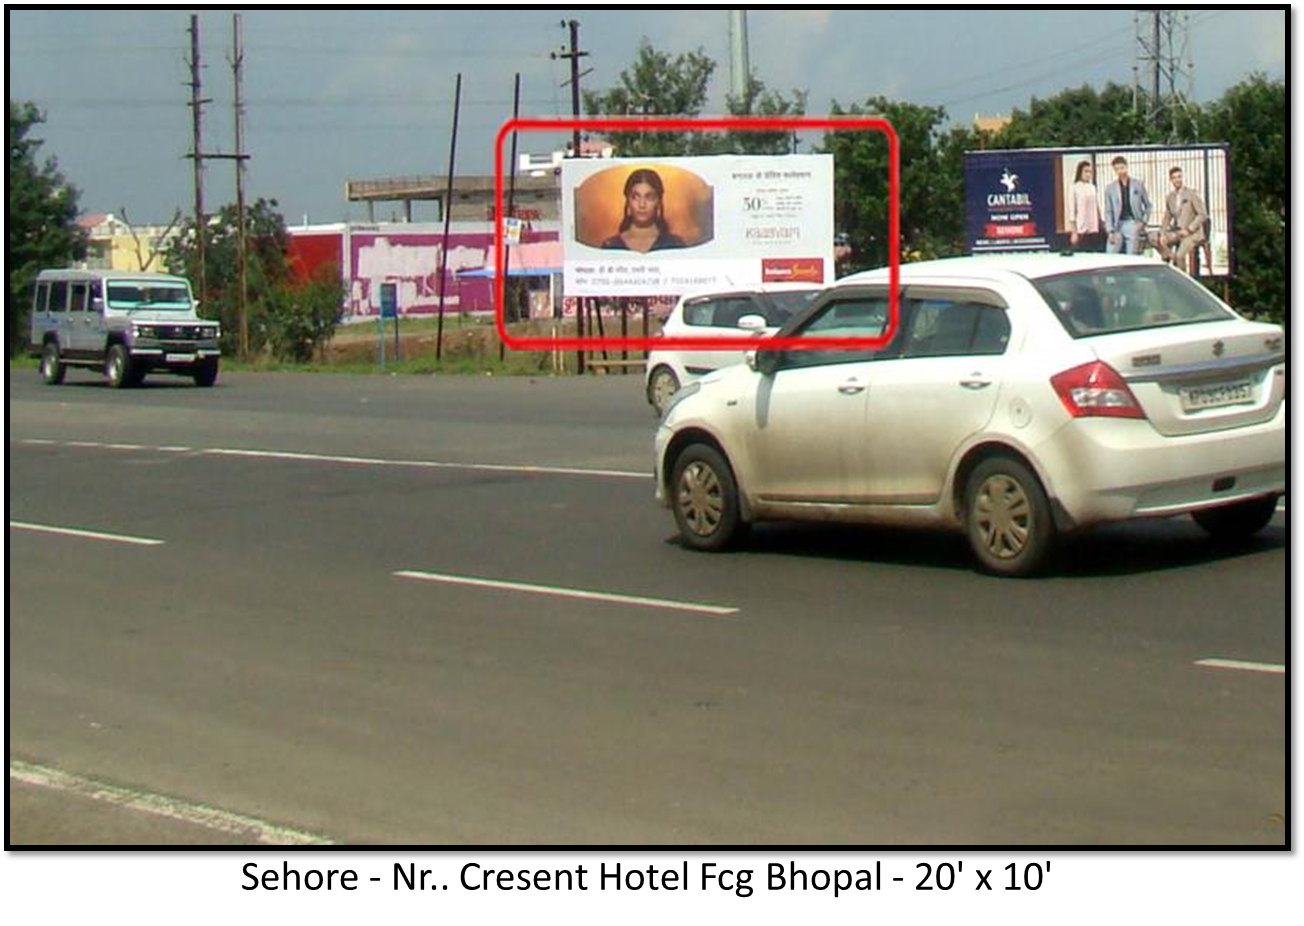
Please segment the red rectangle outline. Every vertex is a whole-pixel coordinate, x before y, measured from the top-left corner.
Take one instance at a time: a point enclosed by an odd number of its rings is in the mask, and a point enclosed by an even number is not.
[[[754,335],[718,338],[692,337],[664,338],[512,337],[505,324],[505,277],[500,273],[494,274],[495,326],[505,346],[514,350],[628,350],[697,349],[732,350],[877,349],[886,345],[896,333],[899,320],[900,270],[899,192],[900,178],[899,140],[892,125],[885,119],[861,117],[784,117],[648,118],[634,117],[572,118],[512,118],[499,129],[495,145],[495,205],[494,232],[495,268],[504,267],[504,200],[503,149],[508,136],[517,131],[563,131],[586,130],[607,133],[626,131],[791,131],[809,129],[832,131],[878,131],[886,135],[889,151],[889,319],[884,334],[876,338],[758,338]]]

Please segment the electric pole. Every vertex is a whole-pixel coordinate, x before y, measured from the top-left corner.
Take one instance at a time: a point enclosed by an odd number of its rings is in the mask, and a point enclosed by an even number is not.
[[[191,78],[192,140],[192,150],[189,156],[194,161],[194,217],[196,237],[196,254],[198,281],[198,298],[202,306],[207,300],[205,254],[206,222],[204,212],[203,183],[202,106],[210,100],[203,99],[201,93],[201,65],[198,15],[193,13],[190,17],[190,55],[189,62]]]
[[[248,330],[247,240],[245,190],[244,186],[246,157],[243,146],[243,125],[245,112],[242,93],[243,71],[242,31],[240,13],[233,15],[233,52],[231,60],[234,86],[234,117],[237,217],[238,226],[237,237],[238,303],[239,331],[238,351],[242,360],[247,358],[249,349]]]
[[[581,114],[580,78],[583,76],[580,71],[580,59],[588,56],[589,52],[581,51],[579,47],[579,21],[572,19],[562,22],[562,26],[569,29],[569,49],[552,53],[552,59],[566,59],[570,61],[571,76],[569,82],[571,89],[573,117],[578,120]],[[581,157],[581,131],[577,125],[573,131],[572,157]]]

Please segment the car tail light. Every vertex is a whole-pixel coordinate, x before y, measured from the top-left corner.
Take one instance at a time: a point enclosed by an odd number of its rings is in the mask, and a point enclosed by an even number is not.
[[[1051,377],[1051,384],[1072,417],[1109,417],[1143,419],[1145,415],[1132,392],[1118,372],[1104,362],[1096,361],[1067,370]]]

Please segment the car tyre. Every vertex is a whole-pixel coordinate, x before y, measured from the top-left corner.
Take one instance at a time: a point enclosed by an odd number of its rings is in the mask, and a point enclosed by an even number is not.
[[[965,494],[965,528],[970,545],[981,567],[988,572],[1001,576],[1020,577],[1032,575],[1044,567],[1055,545],[1056,530],[1047,496],[1035,474],[1022,462],[1006,456],[997,456],[981,462],[968,477]]]
[[[63,364],[57,342],[50,340],[43,346],[40,364],[40,374],[43,382],[48,385],[58,385],[63,382],[66,374],[66,366]]]
[[[739,541],[745,532],[736,480],[729,464],[717,449],[707,444],[691,444],[680,453],[673,466],[670,487],[672,509],[684,544],[692,549],[711,552],[724,550]]]
[[[649,379],[648,392],[648,398],[658,416],[663,416],[670,401],[679,390],[681,385],[677,376],[671,368],[664,366],[658,366]]]
[[[209,358],[196,363],[192,374],[195,384],[200,387],[212,387],[217,381],[219,369],[219,360],[215,358]]]
[[[1225,542],[1243,541],[1258,533],[1270,523],[1277,506],[1277,496],[1268,496],[1195,512],[1191,515],[1198,525],[1217,540]]]
[[[133,364],[125,346],[119,343],[110,345],[105,362],[105,373],[110,386],[117,389],[128,388],[139,382],[139,372],[133,368]]]

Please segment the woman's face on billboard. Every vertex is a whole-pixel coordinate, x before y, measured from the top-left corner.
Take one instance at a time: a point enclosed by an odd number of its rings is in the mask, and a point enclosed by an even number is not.
[[[654,224],[660,204],[660,197],[655,188],[645,182],[640,182],[633,185],[627,196],[627,206],[628,212],[635,225],[642,226],[648,226]]]

